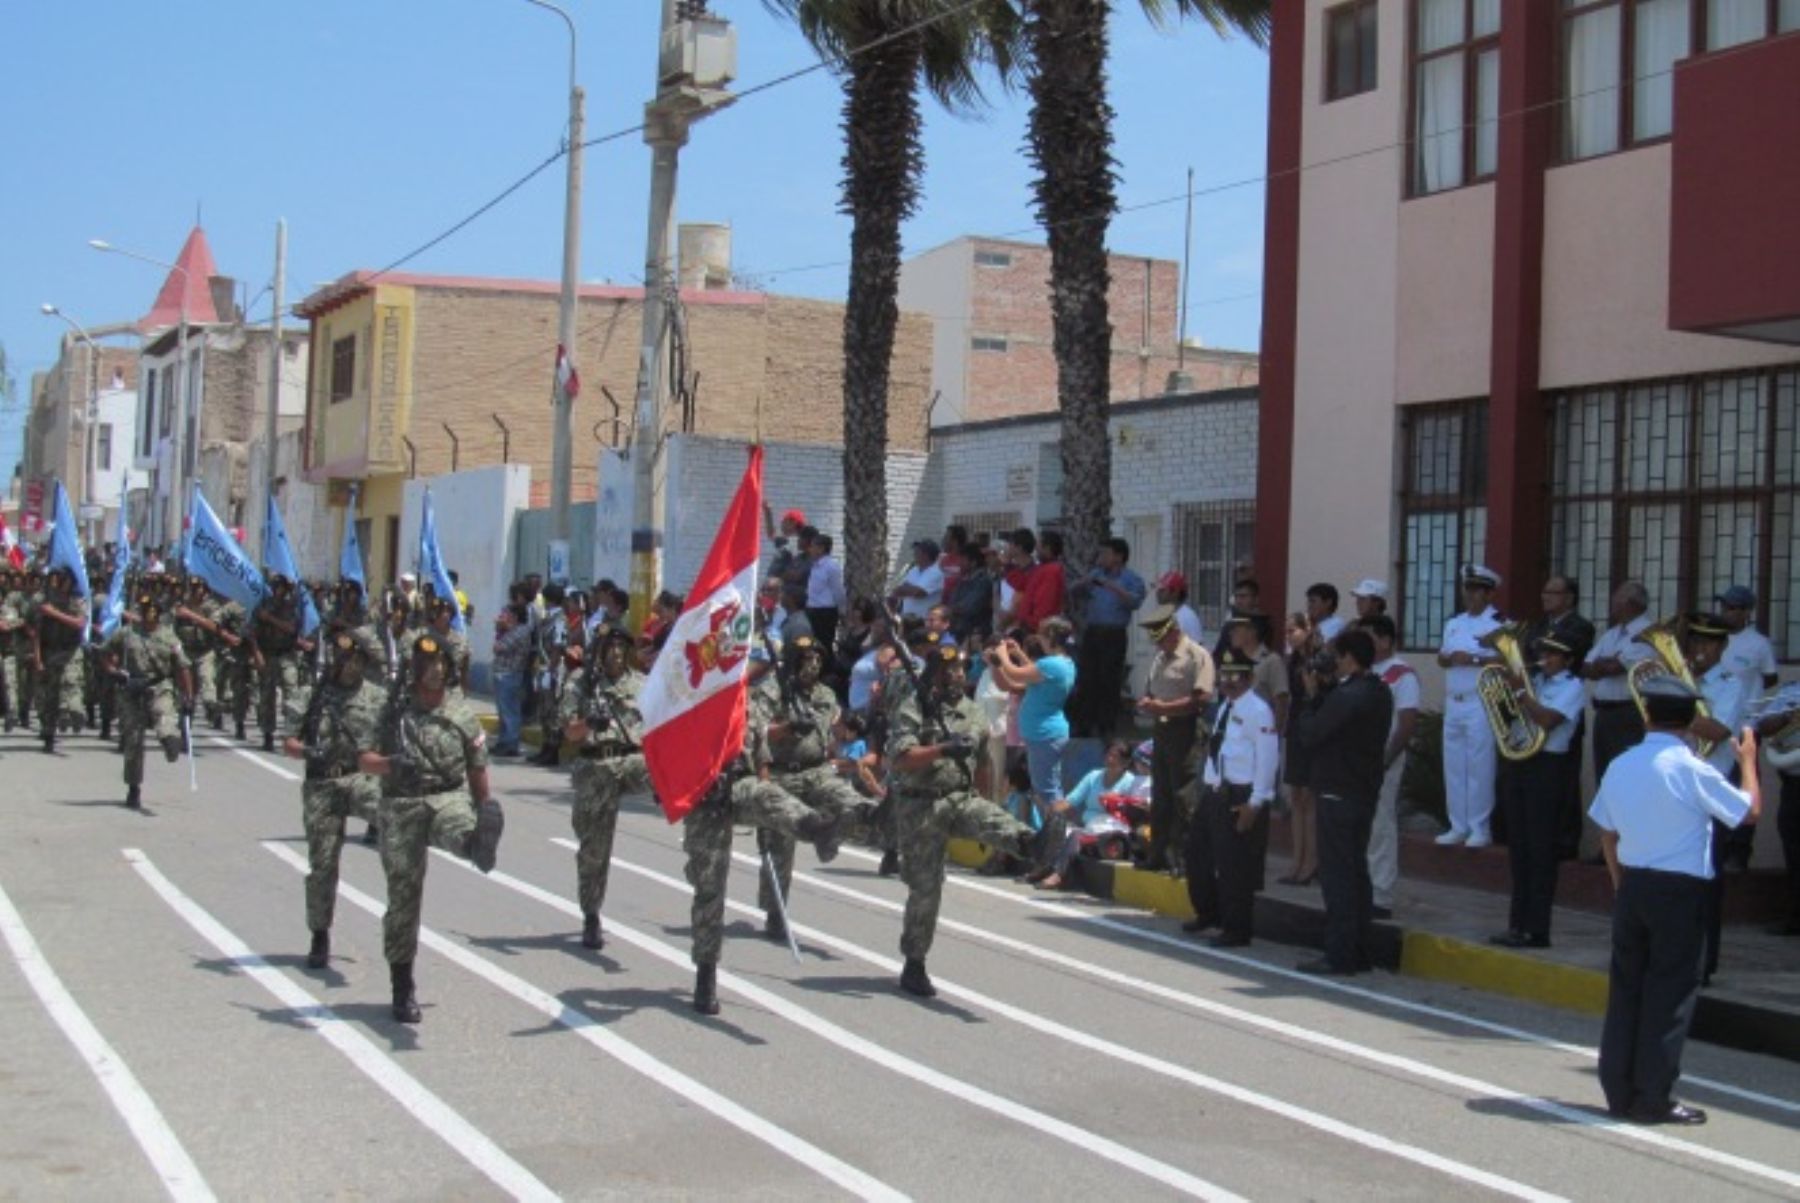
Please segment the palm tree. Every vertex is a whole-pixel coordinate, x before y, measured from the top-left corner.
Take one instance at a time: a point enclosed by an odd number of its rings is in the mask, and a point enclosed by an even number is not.
[[[1111,129],[1114,114],[1107,99],[1106,61],[1111,0],[1020,0],[1028,59],[1027,85],[1033,104],[1028,126],[1028,151],[1039,173],[1034,185],[1037,216],[1046,229],[1052,262],[1051,297],[1061,423],[1060,440],[1063,471],[1062,517],[1071,579],[1091,566],[1100,542],[1111,534],[1111,473],[1108,425],[1112,334],[1108,311],[1109,274],[1105,236],[1117,203]],[[1270,22],[1270,0],[1140,0],[1140,7],[1158,25],[1179,17],[1199,17],[1222,36],[1234,30],[1265,46]]]
[[[1003,81],[1010,75],[1017,24],[1013,9],[997,0],[763,0],[771,10],[792,20],[820,55],[840,61],[845,148],[840,209],[852,218],[850,273],[843,336],[845,563],[848,590],[853,597],[881,594],[889,574],[886,476],[890,364],[898,317],[897,295],[901,256],[901,225],[917,208],[924,165],[920,84],[952,111],[968,112],[981,102],[980,72],[992,66]]]

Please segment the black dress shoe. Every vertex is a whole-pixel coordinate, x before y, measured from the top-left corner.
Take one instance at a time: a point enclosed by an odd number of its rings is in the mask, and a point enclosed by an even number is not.
[[[1698,1126],[1707,1123],[1707,1113],[1702,1109],[1675,1102],[1671,1102],[1662,1108],[1636,1107],[1626,1116],[1631,1122],[1642,1125]]]
[[[1527,946],[1527,937],[1521,932],[1514,930],[1509,931],[1491,936],[1488,941],[1492,945],[1508,948],[1521,948]]]
[[[1296,966],[1297,971],[1316,976],[1352,976],[1356,970],[1338,966],[1325,957],[1321,957],[1302,962]]]
[[[1198,916],[1183,923],[1180,928],[1185,932],[1197,934],[1213,927],[1219,926],[1220,920],[1215,916]]]
[[[1394,914],[1393,909],[1390,907],[1376,905],[1371,907],[1371,917],[1376,920],[1391,920]]]
[[[1251,944],[1251,938],[1247,935],[1223,934],[1223,933],[1209,940],[1210,946],[1217,949],[1225,949],[1246,947]]]

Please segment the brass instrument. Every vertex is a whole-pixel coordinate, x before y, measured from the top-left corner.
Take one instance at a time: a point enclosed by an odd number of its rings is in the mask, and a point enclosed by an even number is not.
[[[1680,680],[1698,695],[1700,691],[1689,667],[1683,648],[1685,631],[1682,619],[1677,616],[1652,625],[1635,637],[1633,641],[1647,644],[1656,652],[1656,659],[1633,662],[1627,674],[1627,683],[1642,720],[1648,726],[1649,717],[1641,686],[1655,676],[1670,675]],[[1696,743],[1696,753],[1703,759],[1710,755],[1717,741],[1701,740]],[[1710,718],[1710,711],[1702,696],[1697,703],[1697,716]]]
[[[1480,644],[1498,652],[1505,667],[1495,664],[1486,665],[1479,671],[1476,689],[1495,737],[1499,754],[1508,760],[1523,761],[1535,756],[1544,747],[1548,732],[1519,706],[1509,675],[1516,672],[1528,697],[1533,695],[1523,655],[1524,623],[1501,625],[1478,640]]]
[[[1762,740],[1760,745],[1774,768],[1783,773],[1800,773],[1800,682],[1791,682],[1754,705],[1745,718],[1744,724],[1754,729],[1769,717],[1787,714],[1789,719],[1780,730]]]

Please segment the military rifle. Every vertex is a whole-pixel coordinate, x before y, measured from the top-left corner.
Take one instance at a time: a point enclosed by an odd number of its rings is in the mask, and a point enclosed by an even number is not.
[[[932,743],[944,746],[961,746],[961,737],[953,737],[944,721],[939,700],[922,679],[911,654],[900,639],[901,624],[890,603],[884,599],[880,602],[885,620],[887,645],[895,651],[900,666],[918,700],[928,733],[934,726],[937,734]],[[967,755],[955,758],[964,778],[966,786],[973,786],[973,772],[969,765]]]

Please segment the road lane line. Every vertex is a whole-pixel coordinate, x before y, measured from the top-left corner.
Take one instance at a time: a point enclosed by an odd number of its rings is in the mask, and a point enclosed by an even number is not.
[[[1369,1149],[1394,1156],[1508,1196],[1538,1203],[1561,1203],[1565,1197],[1533,1188],[1505,1177],[1379,1135],[1318,1113],[1140,1052],[1055,1021],[934,975],[933,980],[939,993],[958,998],[1051,1037],[1302,1124]],[[901,962],[807,925],[790,922],[795,934],[896,975],[901,969]],[[690,896],[693,890],[686,882],[614,856],[612,865]],[[758,917],[761,909],[727,899],[729,909]]]
[[[1512,1025],[1492,1021],[1332,979],[1305,974],[1248,955],[1213,949],[1157,930],[1095,914],[1048,899],[1022,896],[953,874],[945,879],[956,888],[988,895],[1032,911],[1086,924],[1109,932],[1179,951],[1186,957],[1218,961],[1280,977],[1311,988],[1353,997],[1395,1009],[1576,1055],[1590,1061],[1598,1060],[1597,1048],[1564,1041]],[[1800,1102],[1683,1071],[1681,1082],[1793,1115],[1800,1115]],[[839,854],[877,864],[881,857],[845,846]],[[815,878],[816,883],[831,889],[833,883]],[[863,897],[886,905],[886,900]]]
[[[288,781],[297,782],[302,781],[302,776],[268,759],[249,749],[239,746],[234,742],[218,736],[210,736],[207,742],[227,750]]]
[[[333,1011],[272,966],[198,904],[181,892],[139,849],[126,849],[123,856],[159,897],[223,956],[292,1011],[296,1022],[315,1031],[419,1121],[503,1191],[517,1199],[550,1202],[560,1197]]]
[[[170,1197],[183,1203],[203,1203],[216,1197],[155,1103],[128,1066],[97,1029],[51,967],[5,891],[0,888],[0,930],[22,974],[49,1015],[83,1059],[153,1167]]]
[[[1800,1174],[1777,1167],[1667,1136],[1660,1133],[1438,1067],[1409,1057],[1393,1054],[1136,977],[957,921],[940,917],[939,927],[1019,954],[1208,1013],[1474,1094],[1513,1103],[1568,1122],[1652,1145],[1800,1189]],[[798,871],[793,880],[890,911],[903,911],[903,905]],[[752,864],[752,858],[736,852],[733,857]]]
[[[861,1198],[896,1203],[908,1199],[906,1195],[774,1123],[764,1119],[607,1029],[597,1020],[426,927],[421,927],[420,938],[425,946],[560,1024],[623,1064]],[[340,881],[339,893],[346,901],[380,920],[386,906],[351,885]],[[304,875],[310,868],[306,858],[291,848],[266,840],[263,847]]]
[[[1240,1197],[1224,1188],[1112,1140],[1098,1137],[1082,1128],[939,1071],[857,1035],[796,1004],[720,968],[717,984],[815,1036],[898,1074],[974,1106],[1059,1139],[1077,1149],[1132,1170],[1183,1194],[1220,1203],[1245,1203]],[[690,957],[671,945],[609,919],[606,933],[662,960],[691,971]],[[540,902],[564,914],[580,919],[579,907],[564,898],[501,871],[487,873],[486,880]],[[479,872],[457,858],[434,851],[444,861],[474,874]]]

